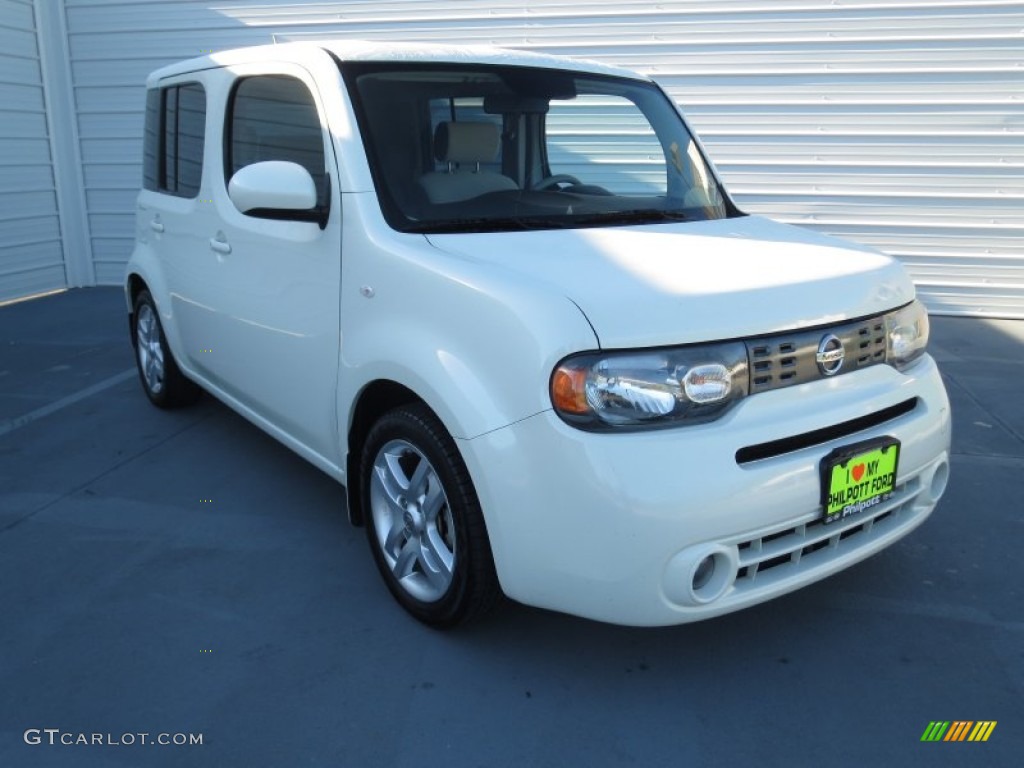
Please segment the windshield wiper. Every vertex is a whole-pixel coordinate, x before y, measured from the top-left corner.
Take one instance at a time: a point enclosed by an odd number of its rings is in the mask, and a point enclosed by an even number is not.
[[[574,217],[573,221],[578,224],[596,224],[600,223],[612,225],[619,224],[672,222],[689,221],[693,217],[679,210],[638,209],[626,211],[611,211],[582,215]]]

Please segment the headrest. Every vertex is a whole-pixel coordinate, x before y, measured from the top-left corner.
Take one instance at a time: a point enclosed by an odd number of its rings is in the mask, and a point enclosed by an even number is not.
[[[498,153],[500,138],[498,124],[487,122],[441,122],[436,129],[434,139],[434,154],[439,161],[447,163],[476,163],[493,161]]]

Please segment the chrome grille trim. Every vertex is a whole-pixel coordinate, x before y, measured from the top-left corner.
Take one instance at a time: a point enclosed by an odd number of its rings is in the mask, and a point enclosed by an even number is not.
[[[886,348],[885,315],[882,314],[857,321],[805,331],[787,332],[746,340],[749,371],[749,390],[751,394],[768,391],[826,378],[817,367],[816,356],[820,342],[826,335],[833,334],[842,342],[845,355],[842,366],[836,375],[842,375],[873,365],[885,362]]]

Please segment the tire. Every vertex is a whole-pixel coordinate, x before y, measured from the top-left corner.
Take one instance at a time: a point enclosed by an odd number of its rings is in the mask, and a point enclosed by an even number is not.
[[[500,592],[489,541],[479,501],[465,465],[454,442],[436,416],[423,405],[407,405],[385,414],[373,426],[363,446],[361,465],[363,516],[373,557],[392,595],[409,613],[422,622],[436,628],[449,628],[482,616],[496,604]]]
[[[141,384],[149,400],[155,405],[162,408],[173,408],[186,406],[195,402],[201,394],[201,389],[181,373],[167,344],[155,303],[147,290],[141,290],[134,300],[132,327],[132,340],[135,351],[135,358]]]

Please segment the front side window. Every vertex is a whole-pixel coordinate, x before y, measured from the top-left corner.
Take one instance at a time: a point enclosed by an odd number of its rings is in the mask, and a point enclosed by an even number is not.
[[[225,145],[225,178],[228,182],[236,171],[253,163],[275,160],[297,163],[310,172],[317,190],[318,209],[326,205],[328,184],[320,119],[311,93],[301,81],[293,77],[280,75],[261,75],[241,79],[235,87],[230,100]]]
[[[201,185],[204,149],[206,102],[203,87],[196,82],[151,89],[147,93],[144,141],[143,188],[192,199],[198,195]]]
[[[565,228],[707,220],[740,215],[725,193],[672,102],[655,84],[636,79],[528,67],[423,63],[346,63],[340,65],[355,106],[383,213],[395,230],[423,233]]]

